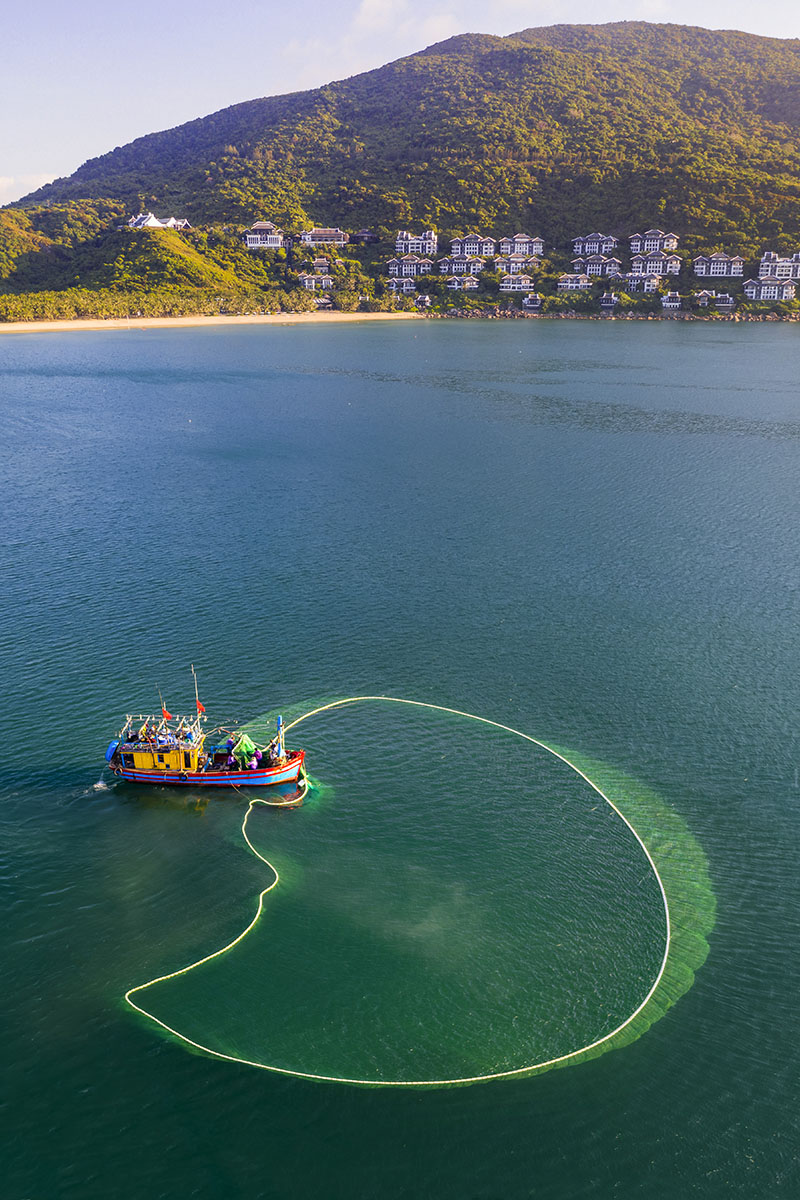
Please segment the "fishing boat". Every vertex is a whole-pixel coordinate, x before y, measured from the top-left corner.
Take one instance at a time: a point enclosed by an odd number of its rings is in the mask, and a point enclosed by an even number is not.
[[[296,782],[304,770],[305,751],[287,749],[284,740],[284,724],[281,716],[277,717],[277,734],[265,745],[259,746],[246,733],[218,729],[204,730],[205,709],[199,700],[195,675],[196,713],[193,717],[174,716],[164,707],[161,695],[161,714],[128,714],[118,736],[110,742],[105,755],[106,762],[113,773],[123,780],[138,783],[198,787],[268,786]],[[225,742],[216,740],[227,733]]]

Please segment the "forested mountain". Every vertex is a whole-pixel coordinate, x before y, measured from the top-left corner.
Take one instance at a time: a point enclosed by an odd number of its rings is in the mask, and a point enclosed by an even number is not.
[[[187,216],[194,223],[247,223],[264,216],[294,228],[308,221],[350,227],[431,224],[447,234],[475,226],[500,233],[526,229],[556,244],[595,228],[623,233],[654,224],[680,232],[683,250],[736,249],[751,256],[764,247],[795,249],[800,228],[800,42],[637,21],[594,26],[558,26],[530,29],[508,37],[462,35],[370,72],[316,90],[251,101],[118,148],[26,198],[21,207],[46,201],[112,200],[129,212],[144,208]]]

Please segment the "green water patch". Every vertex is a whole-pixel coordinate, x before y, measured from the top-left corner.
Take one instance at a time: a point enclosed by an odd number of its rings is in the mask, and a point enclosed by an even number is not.
[[[279,812],[253,799],[242,811],[245,844],[265,863],[265,886],[254,913],[236,938],[205,958],[128,992],[129,1002],[184,1044],[215,1056],[289,1074],[370,1085],[440,1086],[529,1073],[589,1057],[634,1039],[686,990],[704,956],[714,906],[702,853],[684,825],[657,797],[600,763],[592,763],[493,722],[433,706],[376,698],[303,707],[287,741],[305,746],[315,774],[325,782],[301,809]]]
[[[632,825],[646,846],[664,888],[670,920],[670,940],[663,971],[656,987],[643,1007],[618,1034],[570,1059],[571,1064],[629,1044],[637,1039],[692,987],[697,972],[709,954],[708,938],[716,921],[716,900],[709,873],[707,856],[682,817],[654,792],[634,778],[606,763],[548,742],[551,749],[567,759],[592,782]]]

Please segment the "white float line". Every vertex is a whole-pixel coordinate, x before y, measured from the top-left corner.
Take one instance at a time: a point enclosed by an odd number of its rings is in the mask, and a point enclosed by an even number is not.
[[[538,746],[562,761],[580,776],[612,809],[631,831],[641,847],[657,880],[663,902],[666,927],[666,941],[664,955],[656,978],[644,999],[628,1018],[608,1034],[580,1048],[541,1062],[511,1070],[451,1079],[419,1080],[389,1080],[363,1079],[326,1075],[269,1065],[215,1050],[196,1041],[170,1026],[134,1002],[130,997],[157,984],[183,975],[231,950],[245,938],[258,922],[263,908],[264,897],[279,883],[279,874],[273,864],[256,850],[247,834],[246,827],[253,805],[280,806],[258,798],[251,799],[241,826],[243,837],[255,856],[271,868],[275,876],[273,882],[260,893],[256,913],[246,928],[232,941],[220,949],[184,967],[129,989],[124,998],[131,1007],[192,1048],[216,1058],[287,1076],[317,1081],[375,1087],[440,1087],[475,1083],[521,1076],[553,1067],[596,1049],[615,1038],[635,1020],[654,995],[664,974],[671,944],[671,923],[666,891],[652,856],[640,835],[620,810],[584,772],[562,754],[542,741],[504,724],[445,706],[388,696],[360,696],[334,701],[310,711],[286,726],[286,732],[313,716],[332,709],[362,702],[383,702],[403,704],[448,713],[477,721],[513,734]]]

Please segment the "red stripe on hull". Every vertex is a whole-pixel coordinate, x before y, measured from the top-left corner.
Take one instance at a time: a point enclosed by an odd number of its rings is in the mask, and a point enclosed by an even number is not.
[[[302,750],[296,757],[283,766],[261,769],[234,771],[210,771],[194,773],[139,770],[128,768],[121,768],[114,772],[121,778],[129,782],[174,786],[217,787],[248,786],[269,786],[297,781],[306,753]]]

